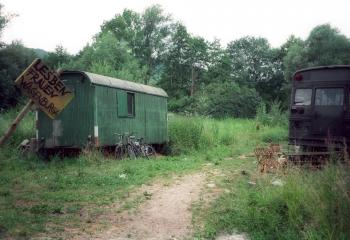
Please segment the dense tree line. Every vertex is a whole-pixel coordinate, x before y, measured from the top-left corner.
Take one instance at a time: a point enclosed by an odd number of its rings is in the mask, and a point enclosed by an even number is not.
[[[297,69],[314,66],[336,64],[350,64],[350,40],[336,29],[328,24],[317,26],[312,30],[305,41],[292,35],[280,48],[273,48],[265,38],[248,36],[232,41],[225,46],[221,45],[219,40],[208,41],[201,37],[189,33],[183,24],[172,19],[170,15],[166,14],[158,4],[148,8],[141,14],[128,9],[102,24],[100,32],[95,35],[92,43],[87,45],[76,55],[71,55],[61,46],[57,46],[55,52],[49,53],[44,56],[44,61],[54,68],[78,69],[165,88],[169,96],[169,110],[176,112],[198,113],[218,117],[230,116],[241,117],[249,117],[254,116],[257,105],[261,102],[281,102],[283,106],[288,106],[291,76]],[[0,55],[0,95],[1,99],[0,108],[7,108],[16,104],[20,95],[12,83],[15,78],[34,57],[35,52],[26,48],[18,41],[8,45],[1,44]],[[9,18],[0,12],[0,29],[3,30]]]

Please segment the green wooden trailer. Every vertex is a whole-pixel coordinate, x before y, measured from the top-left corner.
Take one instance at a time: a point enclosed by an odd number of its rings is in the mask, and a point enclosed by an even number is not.
[[[56,119],[52,120],[39,110],[37,113],[37,128],[36,137],[40,149],[82,149],[90,141],[97,147],[110,147],[116,144],[117,140],[116,134],[133,133],[137,138],[143,138],[145,143],[156,145],[161,145],[167,142],[168,138],[167,133],[167,93],[162,89],[150,86],[122,80],[82,71],[63,71],[60,77],[64,82],[74,93],[74,98],[64,110],[59,115]]]

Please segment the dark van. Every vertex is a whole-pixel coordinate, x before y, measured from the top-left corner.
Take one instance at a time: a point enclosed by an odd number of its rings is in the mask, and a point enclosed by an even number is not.
[[[331,144],[336,147],[342,148],[345,143],[349,144],[350,138],[350,100],[349,96],[350,92],[350,65],[342,66],[326,66],[303,69],[296,72],[293,77],[291,103],[290,107],[289,128],[289,144],[300,146],[305,150],[316,149],[321,151]]]

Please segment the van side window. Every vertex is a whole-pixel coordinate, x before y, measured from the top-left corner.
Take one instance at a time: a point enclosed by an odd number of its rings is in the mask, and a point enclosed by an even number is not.
[[[295,94],[294,101],[294,105],[311,105],[312,89],[296,89]]]
[[[341,88],[318,88],[320,89],[316,89],[315,101],[315,105],[322,106],[339,106],[343,105],[344,94],[344,90]]]

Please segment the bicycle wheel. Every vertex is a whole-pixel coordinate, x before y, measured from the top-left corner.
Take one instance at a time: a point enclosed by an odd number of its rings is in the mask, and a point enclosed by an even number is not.
[[[127,151],[129,158],[134,159],[136,158],[136,154],[134,148],[133,149],[132,145],[128,144],[127,149]]]
[[[134,145],[133,148],[134,152],[137,158],[138,157],[142,157],[143,155],[143,153],[140,145]]]
[[[118,144],[115,148],[114,155],[116,159],[121,159],[125,157],[125,150],[122,144]]]
[[[145,154],[148,158],[152,157],[155,157],[156,156],[156,152],[154,148],[150,145],[145,145],[145,149],[144,152],[145,150]]]

